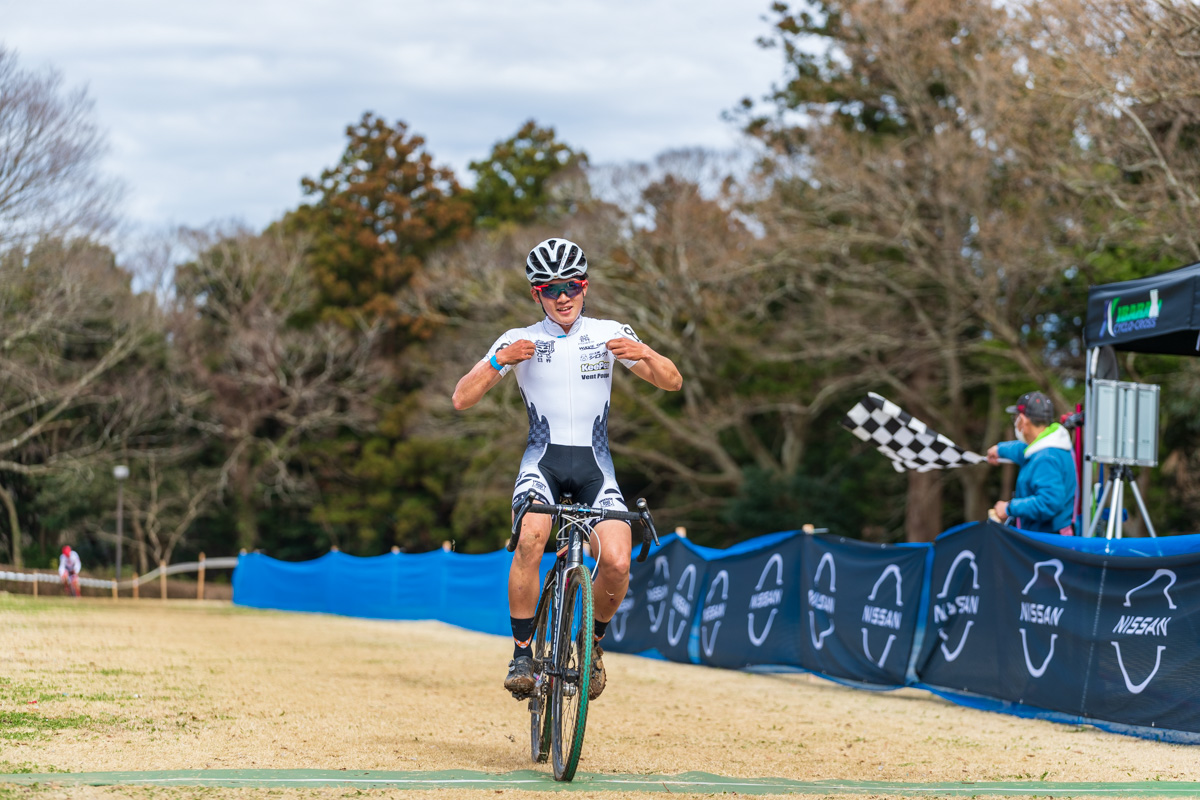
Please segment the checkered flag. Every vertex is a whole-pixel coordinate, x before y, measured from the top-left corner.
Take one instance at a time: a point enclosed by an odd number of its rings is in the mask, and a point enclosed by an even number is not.
[[[984,462],[985,458],[973,452],[963,450],[946,437],[937,433],[878,394],[871,393],[853,407],[841,421],[841,425],[863,441],[875,444],[878,451],[891,459],[895,471],[915,470],[919,472],[956,467]]]

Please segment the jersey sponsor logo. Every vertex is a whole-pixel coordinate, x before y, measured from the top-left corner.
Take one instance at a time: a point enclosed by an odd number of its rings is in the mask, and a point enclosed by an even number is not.
[[[555,347],[555,343],[553,340],[535,341],[535,358],[538,363],[550,363]]]
[[[627,325],[621,326],[621,332],[625,337],[634,340],[632,341],[640,342],[640,340],[634,332],[632,328]]]
[[[975,560],[975,554],[969,550],[964,550],[957,554],[948,571],[941,591],[936,596],[937,601],[933,607],[935,624],[946,623],[943,627],[939,628],[938,635],[942,642],[940,647],[946,662],[952,662],[958,658],[964,648],[974,621],[967,619],[957,646],[952,649],[947,647],[951,639],[945,628],[956,627],[959,618],[978,615],[979,607],[979,596],[975,594],[966,594],[950,596],[951,583],[955,576],[960,564],[966,563],[971,571],[971,589],[976,590],[980,588],[978,581],[978,567]]]
[[[1134,645],[1143,637],[1150,636],[1167,638],[1171,616],[1160,613],[1165,610],[1174,610],[1178,608],[1169,592],[1177,581],[1177,574],[1172,570],[1159,568],[1149,580],[1126,592],[1123,608],[1130,609],[1130,613],[1121,613],[1112,630],[1112,635],[1136,638],[1124,641],[1127,647]],[[1128,691],[1132,694],[1140,694],[1151,682],[1160,668],[1166,645],[1155,642],[1154,666],[1147,677],[1138,684],[1131,677],[1122,652],[1121,642],[1114,639],[1109,642],[1114,648],[1118,665]],[[1139,608],[1134,608],[1135,595]],[[1162,601],[1158,596],[1161,591]],[[1166,604],[1164,609],[1162,599]]]
[[[599,505],[602,507],[609,508],[613,506],[616,502],[611,498],[605,498],[599,501]]]
[[[898,631],[902,624],[902,577],[899,567],[895,564],[888,564],[875,583],[863,607],[861,620],[863,624],[861,628],[863,649],[864,654],[869,661],[882,668],[897,637],[893,631]],[[887,639],[878,658],[872,656],[870,648],[870,633],[872,628],[888,630]],[[895,583],[894,604],[890,602],[892,593],[885,590],[889,579]]]
[[[1058,558],[1034,563],[1032,576],[1021,592],[1022,596],[1030,599],[1020,601],[1019,621],[1021,625],[1019,629],[1026,668],[1032,677],[1039,678],[1044,674],[1054,655],[1058,633],[1051,630],[1046,654],[1039,666],[1034,665],[1030,650],[1031,636],[1036,642],[1040,628],[1057,628],[1064,612],[1067,598],[1060,579],[1065,565]],[[1048,575],[1053,581],[1053,586],[1044,578]],[[1030,594],[1037,591],[1039,595]]]
[[[598,352],[583,357],[580,365],[581,379],[589,379],[606,378],[610,377],[610,363],[607,357],[607,351],[596,351]]]

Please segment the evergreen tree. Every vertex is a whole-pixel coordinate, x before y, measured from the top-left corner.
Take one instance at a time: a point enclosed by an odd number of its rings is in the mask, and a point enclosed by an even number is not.
[[[557,140],[553,128],[542,128],[530,119],[509,139],[496,143],[487,159],[470,162],[469,167],[477,176],[472,196],[476,213],[476,224],[483,228],[494,228],[505,222],[524,224],[556,218],[572,211],[571,197],[553,191],[555,179],[587,165],[587,155]]]

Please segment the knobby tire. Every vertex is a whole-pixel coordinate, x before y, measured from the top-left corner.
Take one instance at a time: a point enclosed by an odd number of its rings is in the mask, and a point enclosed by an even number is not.
[[[551,663],[552,628],[554,615],[555,573],[553,569],[546,578],[535,614],[535,626],[532,647],[536,686],[528,706],[531,716],[531,758],[534,763],[545,763],[550,753],[551,727],[549,680],[544,676],[545,667]]]
[[[557,640],[559,649],[556,660],[562,674],[552,680],[550,697],[552,727],[551,748],[555,780],[571,781],[575,774],[582,748],[587,716],[592,654],[594,643],[593,597],[590,573],[584,566],[576,566],[567,573],[565,590],[562,594],[563,606]]]

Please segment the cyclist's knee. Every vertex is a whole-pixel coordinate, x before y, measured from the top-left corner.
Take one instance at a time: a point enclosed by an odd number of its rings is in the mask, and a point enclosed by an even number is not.
[[[525,517],[522,524],[521,533],[516,552],[517,557],[523,560],[540,560],[550,533],[550,516],[529,514]]]
[[[600,568],[608,577],[616,579],[623,579],[627,577],[630,569],[630,549],[627,545],[623,547],[617,542],[613,547],[605,546],[600,553],[599,564]]]

